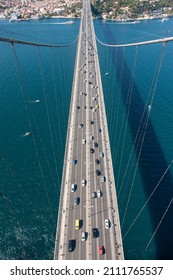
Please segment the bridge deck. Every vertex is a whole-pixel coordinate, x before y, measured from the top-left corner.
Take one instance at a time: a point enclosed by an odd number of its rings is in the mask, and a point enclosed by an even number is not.
[[[66,260],[69,259],[79,260],[86,259],[124,259],[121,234],[113,171],[106,117],[97,50],[89,0],[84,1],[80,29],[72,94],[65,154],[61,191],[61,200],[60,202],[56,237],[55,246],[54,259]],[[75,230],[75,220],[80,219],[80,230]],[[73,240],[72,245],[72,252],[69,252],[68,244],[69,240]],[[77,185],[76,190],[72,193],[71,186],[73,184]],[[105,228],[105,220],[109,219],[109,228]],[[103,246],[103,255],[99,254],[99,246]],[[82,232],[85,232],[85,236],[86,240],[82,242]],[[96,238],[93,237],[93,228],[96,228]],[[82,187],[82,179],[86,180],[86,185]],[[75,198],[78,198],[78,205],[74,205]],[[92,192],[95,192],[96,197],[92,198]],[[74,159],[78,162],[75,164],[71,163]],[[102,192],[99,198],[98,190]],[[96,159],[100,161],[96,165]],[[100,175],[95,174],[100,171]],[[83,127],[79,127],[81,123]],[[101,151],[103,156],[100,155]]]

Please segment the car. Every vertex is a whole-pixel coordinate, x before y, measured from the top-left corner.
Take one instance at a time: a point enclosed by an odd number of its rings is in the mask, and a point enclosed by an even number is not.
[[[90,148],[90,152],[91,154],[94,153],[94,149],[92,148]]]
[[[94,124],[94,121],[92,120],[91,119],[90,124]]]
[[[101,171],[100,170],[96,170],[96,175],[99,176],[101,175]]]
[[[80,108],[80,106],[77,106],[78,111]]]
[[[90,138],[90,140],[93,140],[94,138],[95,137],[91,135]]]
[[[97,238],[99,234],[99,233],[97,228],[93,228],[92,230],[93,238]]]
[[[97,159],[96,158],[95,162],[97,165],[101,162]]]
[[[85,110],[87,108],[85,104],[84,109]]]
[[[99,199],[102,195],[102,194],[101,190],[97,190],[97,196]]]
[[[79,230],[81,226],[81,220],[77,219],[75,221],[75,230]]]
[[[87,240],[86,239],[86,232],[82,232],[81,239],[83,241]]]
[[[86,186],[86,180],[84,179],[82,179],[82,186]]]
[[[95,149],[96,148],[98,147],[98,143],[96,142],[94,142]]]
[[[103,246],[99,246],[99,255],[103,255],[104,253],[104,247]]]
[[[86,140],[84,139],[82,139],[82,144],[86,144]]]
[[[105,229],[109,229],[110,225],[110,223],[109,219],[105,219]]]
[[[91,111],[93,108],[91,105],[90,107]]]
[[[92,191],[91,196],[92,198],[96,198],[97,195],[95,191]]]
[[[72,162],[73,165],[76,165],[77,164],[77,160],[75,159],[73,159]]]
[[[101,128],[100,129],[99,127],[98,132],[101,132]]]
[[[74,240],[69,240],[68,243],[68,252],[73,252],[75,248],[75,245],[76,241]]]
[[[80,200],[79,196],[78,198],[77,196],[74,200],[74,205],[78,205]]]
[[[79,128],[82,128],[83,126],[83,124],[79,124]]]
[[[102,152],[100,152],[100,157],[103,158],[104,157],[104,153]]]
[[[76,184],[72,184],[71,187],[71,192],[75,192],[77,188],[77,185]]]
[[[83,95],[83,92],[80,92],[80,95]]]
[[[101,181],[103,184],[106,180],[105,176],[101,176]]]

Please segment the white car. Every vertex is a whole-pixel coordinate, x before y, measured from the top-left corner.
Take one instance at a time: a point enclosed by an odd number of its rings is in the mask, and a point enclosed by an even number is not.
[[[82,179],[82,186],[86,186],[86,180],[84,179]]]
[[[105,229],[109,229],[110,225],[110,223],[109,219],[105,219]]]
[[[97,190],[97,196],[99,199],[102,195],[102,194],[101,190]]]
[[[76,186],[77,185],[73,184],[71,186],[71,192],[75,192],[76,190]]]
[[[86,240],[86,233],[84,232],[82,232],[81,240],[84,241]]]
[[[103,158],[104,157],[104,153],[102,152],[100,152],[100,157]]]
[[[95,137],[91,135],[90,138],[90,140],[93,140],[94,138]]]
[[[101,181],[103,184],[106,180],[105,176],[101,176]]]
[[[79,128],[82,128],[83,126],[83,124],[79,124]]]
[[[82,144],[86,144],[86,140],[84,139],[82,139]]]

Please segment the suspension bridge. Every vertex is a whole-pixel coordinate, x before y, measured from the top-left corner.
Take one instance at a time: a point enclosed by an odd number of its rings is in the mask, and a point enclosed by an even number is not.
[[[158,243],[162,251],[167,251],[172,241],[168,238],[161,245],[159,236],[165,235],[162,225],[166,222],[171,228],[171,218],[173,194],[170,190],[165,198],[162,185],[166,181],[169,186],[172,181],[171,169],[172,165],[172,159],[166,160],[162,153],[151,123],[150,118],[164,60],[167,44],[171,44],[173,37],[162,38],[153,40],[128,44],[107,44],[98,39],[95,35],[90,6],[90,1],[84,1],[78,38],[72,43],[59,45],[47,43],[36,43],[19,39],[0,38],[1,43],[8,44],[11,48],[19,82],[18,88],[21,93],[28,130],[22,135],[32,142],[34,157],[34,166],[27,169],[33,173],[37,164],[42,190],[45,195],[46,210],[52,223],[45,222],[55,233],[56,221],[56,211],[59,206],[54,253],[54,258],[63,260],[70,259],[124,259],[124,253],[123,244],[126,240],[128,235],[138,222],[147,207],[151,208],[151,200],[156,204],[158,197],[164,197],[164,201],[160,208],[160,215],[152,218],[153,228],[152,233],[147,236],[148,240],[143,251],[147,252],[154,240]],[[151,83],[144,101],[140,99],[135,82],[136,73],[140,48],[151,44],[161,46],[156,65],[151,78]],[[131,222],[126,225],[126,221],[130,215],[129,210],[136,178],[138,174],[140,161],[145,144],[146,136],[148,129],[152,137],[151,154],[147,157],[152,158],[152,162],[147,164],[145,175],[151,183],[146,189],[146,199],[138,209]],[[28,94],[19,54],[20,46],[24,45],[37,50],[33,57],[37,63],[36,67],[40,77],[41,91],[43,96],[36,97]],[[28,222],[29,230],[33,230],[32,219],[35,212],[41,215],[40,209],[31,198],[31,194],[24,188],[17,175],[14,167],[2,153],[1,160],[11,178],[12,184],[16,184],[22,200],[27,201],[27,206],[31,208],[33,212]],[[74,59],[76,55],[70,53],[70,49],[75,48],[77,43],[77,50],[73,81],[67,133],[65,146],[66,119],[64,111],[69,109],[65,107],[66,89],[56,83],[56,74],[61,78],[65,75],[65,80],[70,83],[68,75],[71,65],[67,63],[67,58]],[[109,110],[105,110],[105,103],[103,95],[102,82],[99,63],[100,46],[104,46],[102,55],[109,58],[112,62],[107,64],[107,71],[101,75],[109,80],[110,73],[117,73],[117,79],[120,85],[115,96],[114,90],[116,86],[113,79],[107,86],[110,92]],[[9,191],[2,188],[1,197],[11,214],[24,240],[29,240],[32,248],[31,234],[21,230],[25,217],[19,218],[17,214]],[[47,149],[42,132],[33,104],[42,104],[44,100],[50,145]],[[50,71],[55,108],[51,107],[51,102],[45,80],[49,77]],[[130,48],[134,50],[130,74],[125,63],[126,51]],[[50,60],[49,70],[46,72],[42,53],[46,50]],[[162,169],[159,165],[158,177],[152,179],[152,174],[156,173],[158,164],[154,154],[160,155],[158,157],[162,164]],[[132,138],[131,149],[127,138],[129,127],[132,127]],[[171,252],[163,254],[158,252],[158,258],[172,258]],[[62,101],[58,100],[56,90],[60,90],[63,97]],[[54,62],[57,58],[57,52],[59,62],[57,71]],[[67,72],[63,72],[62,63],[64,59]],[[61,49],[66,50],[67,57],[63,57]],[[63,167],[62,174],[59,170],[59,161]],[[60,147],[60,153],[56,151],[57,142]],[[61,194],[56,188],[61,185]],[[133,107],[137,98],[139,104]],[[124,162],[125,153],[129,155]],[[53,121],[56,115],[57,124]],[[122,81],[127,78],[128,83]],[[50,167],[53,161],[54,168]],[[124,110],[120,110],[123,104]],[[109,140],[109,134],[113,140]],[[135,120],[138,115],[139,121]],[[64,134],[64,138],[59,136]]]

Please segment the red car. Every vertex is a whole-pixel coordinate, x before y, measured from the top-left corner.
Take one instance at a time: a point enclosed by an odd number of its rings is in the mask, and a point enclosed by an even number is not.
[[[99,255],[103,255],[104,253],[104,247],[103,246],[99,246]]]

